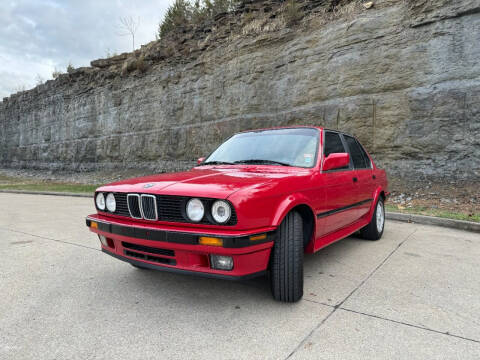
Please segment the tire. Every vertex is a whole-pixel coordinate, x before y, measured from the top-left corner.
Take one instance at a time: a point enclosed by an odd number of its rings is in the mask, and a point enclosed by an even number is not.
[[[289,212],[281,224],[278,231],[278,236],[272,249],[271,264],[271,288],[272,294],[275,300],[285,302],[297,302],[303,297],[303,258],[304,254],[303,241],[303,222],[300,214],[296,212]]]
[[[149,270],[149,268],[145,267],[130,263],[130,265],[138,269],[143,270]]]
[[[380,196],[375,206],[375,210],[373,214],[372,218],[369,224],[360,230],[361,238],[369,240],[374,240],[372,241],[379,240],[382,236],[384,231],[385,219],[384,199]]]

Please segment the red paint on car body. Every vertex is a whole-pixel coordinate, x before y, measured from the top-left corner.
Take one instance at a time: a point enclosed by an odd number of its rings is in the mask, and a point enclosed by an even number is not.
[[[247,241],[249,236],[266,233],[273,234],[288,213],[298,207],[313,220],[312,231],[305,245],[305,252],[312,253],[359,230],[370,222],[378,198],[388,196],[388,184],[385,171],[376,167],[370,156],[371,167],[363,169],[340,169],[324,172],[324,141],[326,129],[311,126],[319,131],[318,155],[312,168],[291,167],[272,165],[200,165],[189,171],[148,176],[120,181],[98,188],[96,192],[148,194],[227,200],[233,207],[237,218],[235,225],[224,225],[203,223],[143,220],[117,215],[104,211],[88,216],[87,221],[108,224],[108,229],[131,228],[197,236],[205,235]],[[126,236],[125,231],[121,234],[90,227],[91,231],[112,240],[115,244],[114,248],[102,246],[103,250],[127,261],[133,260],[160,268],[169,268],[210,275],[224,275],[230,278],[247,276],[267,270],[274,240],[256,244],[253,240],[249,246],[237,247],[221,247],[179,243]],[[163,264],[153,261],[127,256],[123,243],[132,244],[175,251],[175,265]],[[233,256],[234,268],[230,271],[212,269],[209,258],[211,254]],[[136,250],[141,255],[154,255],[147,251]],[[165,255],[155,255],[160,258],[170,259]]]

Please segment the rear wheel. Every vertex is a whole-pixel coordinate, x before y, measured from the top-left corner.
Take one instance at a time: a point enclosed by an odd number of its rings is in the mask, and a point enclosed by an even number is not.
[[[301,299],[303,295],[303,257],[304,253],[303,244],[303,223],[301,215],[296,212],[290,212],[285,218],[281,224],[278,231],[278,236],[273,247],[271,261],[271,286],[272,294],[275,300],[286,302],[295,302]]]
[[[385,219],[384,201],[382,197],[379,197],[375,209],[374,213],[371,220],[369,224],[360,230],[362,238],[369,240],[378,240],[382,237],[384,229]]]

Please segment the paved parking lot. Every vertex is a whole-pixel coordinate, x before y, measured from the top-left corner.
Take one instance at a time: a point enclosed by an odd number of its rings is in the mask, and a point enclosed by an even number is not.
[[[98,240],[85,226],[84,217],[94,211],[91,199],[1,193],[0,242],[0,359],[191,359],[195,358],[250,359],[480,359],[480,234],[448,229],[387,221],[384,238],[376,243],[351,237],[305,258],[305,295],[303,300],[294,305],[273,302],[267,280],[263,278],[241,283],[191,277],[153,271],[141,271],[99,252]]]

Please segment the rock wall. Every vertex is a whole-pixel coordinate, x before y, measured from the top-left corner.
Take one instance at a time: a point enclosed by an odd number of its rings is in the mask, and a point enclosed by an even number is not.
[[[258,21],[237,13],[237,18],[249,19],[249,24],[227,17],[200,33],[200,38],[183,34],[194,47],[170,50],[156,41],[134,54],[142,64],[137,71],[130,53],[111,59],[94,61],[91,68],[82,68],[31,90],[4,99],[0,104],[0,164],[5,167],[88,170],[92,169],[147,168],[157,171],[168,171],[189,167],[197,157],[207,154],[232,133],[243,129],[298,124],[322,125],[356,134],[377,160],[393,176],[478,179],[480,175],[480,7],[478,0],[398,1],[379,0],[368,10],[358,4],[336,18],[321,7],[306,8],[303,20],[295,26],[279,26],[278,16],[267,16],[273,1],[250,1],[250,6],[256,6]]]

